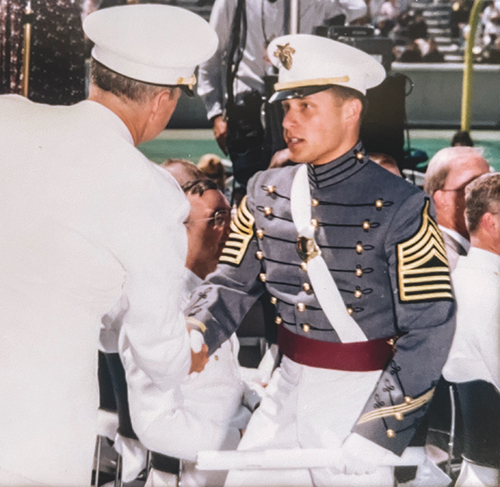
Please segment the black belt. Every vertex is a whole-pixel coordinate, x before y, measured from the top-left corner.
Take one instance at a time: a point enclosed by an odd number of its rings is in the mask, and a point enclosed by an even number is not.
[[[159,471],[176,475],[179,475],[180,471],[180,459],[178,458],[172,457],[155,452],[151,452],[151,467],[156,470]]]

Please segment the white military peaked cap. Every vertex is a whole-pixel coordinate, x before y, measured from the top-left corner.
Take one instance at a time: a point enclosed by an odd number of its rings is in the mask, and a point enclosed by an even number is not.
[[[196,82],[194,71],[197,65],[207,60],[215,53],[218,43],[218,38],[212,27],[201,17],[187,10],[178,7],[156,4],[139,4],[107,8],[90,14],[85,20],[83,26],[85,33],[95,44],[91,54],[97,61],[115,72],[136,80],[159,85],[186,85],[191,88]]]
[[[351,46],[323,37],[305,34],[297,34],[284,36],[274,39],[268,47],[268,55],[272,63],[279,68],[278,82],[274,86],[276,93],[271,97],[270,102],[297,97],[306,96],[332,85],[337,85],[351,88],[365,94],[367,89],[374,87],[381,83],[385,77],[385,70],[383,66],[368,54]]]

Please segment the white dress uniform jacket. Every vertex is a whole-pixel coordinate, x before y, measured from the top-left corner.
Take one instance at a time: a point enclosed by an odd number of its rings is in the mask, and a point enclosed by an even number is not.
[[[443,370],[443,375],[447,381],[458,383],[481,380],[492,383],[500,392],[500,256],[482,249],[472,247],[467,257],[460,257],[456,269],[452,274],[452,278],[457,302],[457,322],[456,331],[448,358]]]
[[[170,388],[186,377],[190,364],[190,346],[183,316],[180,312],[180,283],[183,279],[187,245],[183,222],[188,212],[187,200],[168,173],[156,167],[134,147],[131,135],[123,122],[112,112],[98,103],[87,101],[68,107],[38,105],[18,96],[0,96],[0,322],[0,473],[20,474],[40,484],[72,486],[87,486],[90,480],[96,429],[97,394],[96,371],[98,337],[101,317],[121,301],[123,307],[119,347],[122,356],[132,357],[157,388]]]
[[[180,386],[165,392],[154,386],[146,376],[130,364],[126,367],[131,418],[134,430],[141,441],[148,449],[171,456],[194,461],[199,450],[231,450],[236,448],[240,439],[240,429],[245,428],[251,413],[242,406],[244,385],[240,377],[237,357],[239,348],[238,340],[234,334],[210,358],[202,373],[189,375]],[[194,465],[185,462],[182,480],[184,486],[222,486],[226,473],[216,472],[200,472],[195,470]],[[187,276],[183,286],[183,303],[187,306],[191,293],[203,280],[187,269]],[[160,474],[153,481],[147,480],[150,485],[165,485],[164,475]]]
[[[239,66],[235,87],[235,94],[254,90],[264,94],[264,76],[272,73],[271,62],[265,61],[267,44],[276,37],[284,35],[285,1],[281,0],[274,2],[267,0],[248,0],[246,4],[247,34],[243,56]],[[225,57],[229,48],[232,24],[238,0],[216,0],[211,13],[210,23],[219,36],[219,44],[216,53],[211,59],[200,66],[198,92],[204,101],[209,119],[223,112],[224,106],[224,88],[226,76]],[[315,26],[322,25],[324,20],[344,13],[348,22],[365,15],[367,10],[365,0],[308,0],[300,4],[300,33],[312,34]]]
[[[460,383],[481,380],[492,383],[500,393],[500,256],[482,249],[471,247],[467,257],[459,257],[456,269],[452,274],[457,303],[457,327],[448,359],[443,370],[443,376],[450,382]],[[498,485],[499,475],[497,469],[476,464],[464,458],[456,487],[489,487]]]

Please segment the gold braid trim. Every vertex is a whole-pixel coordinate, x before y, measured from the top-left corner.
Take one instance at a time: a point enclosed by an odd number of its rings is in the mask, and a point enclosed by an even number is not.
[[[381,418],[399,415],[410,412],[421,407],[432,399],[435,389],[433,388],[423,395],[417,398],[408,400],[401,404],[395,406],[380,408],[365,414],[360,417],[357,424],[363,424]]]
[[[245,254],[249,244],[254,234],[254,228],[255,218],[250,212],[247,207],[247,196],[245,196],[242,201],[235,217],[231,222],[230,227],[231,232],[226,243],[219,261],[235,265],[239,265]]]
[[[428,199],[422,212],[422,222],[420,228],[415,235],[408,240],[397,245],[399,292],[401,301],[422,301],[430,299],[453,298],[444,240],[438,226],[429,215],[429,201]],[[431,259],[433,263],[432,267],[428,266]]]

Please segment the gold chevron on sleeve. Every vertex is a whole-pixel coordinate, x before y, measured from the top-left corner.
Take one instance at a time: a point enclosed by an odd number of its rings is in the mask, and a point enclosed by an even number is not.
[[[403,419],[404,415],[421,407],[432,399],[435,390],[434,388],[417,398],[405,398],[405,402],[396,406],[384,407],[375,410],[364,414],[358,419],[357,424],[360,425],[381,418],[393,416],[399,420]]]
[[[247,196],[245,196],[242,201],[239,207],[236,215],[231,222],[230,227],[231,232],[223,250],[222,254],[218,261],[226,263],[238,266],[243,258],[250,242],[254,234],[254,227],[255,219],[248,209],[247,204]]]
[[[397,245],[399,291],[401,301],[405,302],[412,301],[421,301],[439,299],[452,299],[452,289],[444,241],[440,229],[429,214],[429,200],[426,200],[422,213],[422,223],[416,234],[408,240]]]

